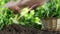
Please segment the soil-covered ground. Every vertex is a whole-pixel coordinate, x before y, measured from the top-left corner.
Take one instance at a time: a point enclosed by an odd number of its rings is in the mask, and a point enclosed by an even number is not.
[[[0,32],[0,34],[60,34],[60,32],[55,32],[47,31],[43,31],[38,29],[32,28],[26,27],[28,26],[24,27],[20,25],[14,24],[12,24],[12,25],[4,27]]]

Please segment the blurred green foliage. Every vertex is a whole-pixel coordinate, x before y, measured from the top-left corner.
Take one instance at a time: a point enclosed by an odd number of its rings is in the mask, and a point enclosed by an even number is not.
[[[36,28],[41,29],[43,24],[42,25],[41,19],[46,18],[55,17],[60,18],[60,7],[59,3],[60,5],[60,0],[50,0],[46,3],[43,5],[38,7],[34,10],[31,10],[30,13],[26,13],[28,9],[27,7],[23,9],[21,14],[17,14],[15,15],[13,10],[7,9],[9,8],[4,8],[4,5],[11,0],[0,0],[0,30],[5,26],[10,25],[16,23],[14,24],[18,24],[31,27],[32,28]],[[23,14],[25,15],[18,20],[16,19],[20,16],[23,15]]]
[[[39,15],[36,15],[40,18],[48,18],[53,17],[57,17],[57,12],[59,11],[56,11],[56,0],[49,0],[49,2],[48,2],[44,5],[37,8],[36,11],[39,11],[35,13]]]

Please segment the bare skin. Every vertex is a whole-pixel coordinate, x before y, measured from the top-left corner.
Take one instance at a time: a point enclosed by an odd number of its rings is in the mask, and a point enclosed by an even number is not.
[[[15,11],[16,12],[20,12],[20,9],[21,11],[24,7],[28,6],[30,10],[29,11],[34,8],[40,6],[44,4],[47,0],[19,0],[16,2],[11,0],[11,1],[6,4],[5,6],[10,9]]]
[[[46,0],[19,0],[16,2],[12,0],[6,4],[5,7],[9,8],[10,9],[15,11],[15,14],[18,13],[22,12],[20,11],[25,7],[29,7],[29,11],[28,9],[27,13],[31,10],[35,8],[44,4],[48,1]],[[18,20],[23,16],[25,15],[22,15],[18,17],[17,20]]]

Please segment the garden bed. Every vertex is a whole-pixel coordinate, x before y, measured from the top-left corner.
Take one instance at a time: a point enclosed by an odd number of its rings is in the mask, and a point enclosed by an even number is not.
[[[0,34],[60,34],[59,32],[46,31],[43,31],[38,29],[32,28],[25,26],[25,27],[20,25],[14,24],[7,26],[3,28],[0,32]]]

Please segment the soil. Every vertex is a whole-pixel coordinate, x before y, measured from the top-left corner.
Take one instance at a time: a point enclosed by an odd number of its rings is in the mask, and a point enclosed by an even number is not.
[[[22,25],[13,24],[12,25],[4,27],[0,32],[0,34],[60,34],[60,32],[56,32],[48,31],[43,31],[38,29],[32,28],[25,26],[27,27],[20,26]]]

